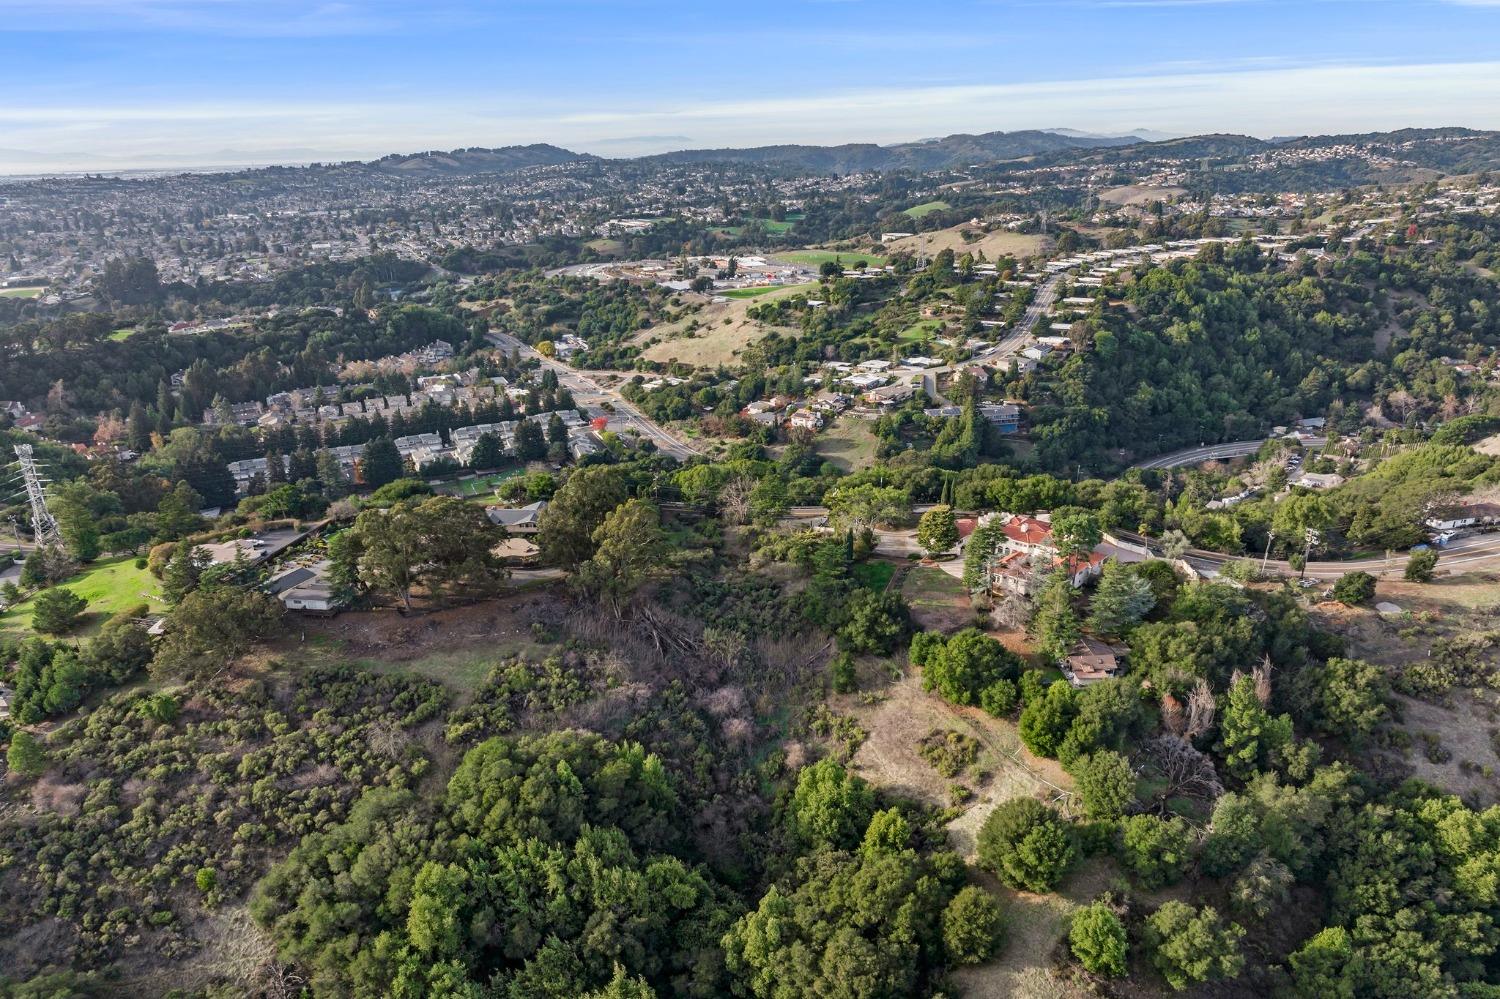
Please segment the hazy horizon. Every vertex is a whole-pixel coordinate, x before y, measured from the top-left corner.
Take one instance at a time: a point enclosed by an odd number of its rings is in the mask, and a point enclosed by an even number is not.
[[[0,174],[242,166],[374,158],[394,152],[545,142],[606,156],[631,156],[679,148],[904,141],[953,133],[1067,128],[1113,134],[1141,128],[1176,135],[1231,131],[1261,136],[1361,132],[1446,125],[1500,129],[1500,63],[1493,52],[1500,2],[1448,0],[1370,4],[1268,0],[1075,0],[1059,4],[980,0],[945,5],[942,19],[893,0],[768,0],[753,17],[655,0],[473,1],[344,0],[310,4],[273,0],[0,0],[0,28],[8,53],[0,72]]]

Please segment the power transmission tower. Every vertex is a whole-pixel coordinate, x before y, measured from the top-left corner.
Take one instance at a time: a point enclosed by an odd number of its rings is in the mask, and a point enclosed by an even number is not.
[[[40,549],[60,544],[61,540],[56,521],[48,509],[44,489],[46,481],[41,475],[33,454],[32,445],[22,444],[14,447],[22,477],[27,497],[31,510],[31,520],[36,544]]]

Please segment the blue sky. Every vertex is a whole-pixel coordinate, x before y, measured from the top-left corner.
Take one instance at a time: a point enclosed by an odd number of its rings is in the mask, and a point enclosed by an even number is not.
[[[1303,0],[788,0],[673,2],[662,0],[300,0],[0,0],[0,172],[368,157],[387,152],[545,141],[611,156],[673,148],[790,142],[899,141],[963,131],[1063,127],[1095,131],[1244,132],[1266,136],[1453,124],[1500,129],[1500,0]]]

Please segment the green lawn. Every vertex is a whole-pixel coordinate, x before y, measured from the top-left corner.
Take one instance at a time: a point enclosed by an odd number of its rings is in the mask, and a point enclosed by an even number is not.
[[[123,328],[112,331],[108,339],[114,342],[121,342],[128,339],[137,332],[135,328]]]
[[[818,287],[818,283],[813,282],[796,285],[776,285],[772,286],[732,289],[717,293],[724,297],[735,299],[750,299],[774,292],[808,290]]]
[[[915,343],[929,340],[937,334],[943,325],[942,320],[922,320],[909,327],[898,335],[898,340],[903,343]]]
[[[857,261],[863,260],[872,268],[884,267],[888,261],[884,256],[847,251],[801,250],[775,254],[775,259],[794,264],[816,267],[825,262],[834,261],[841,263],[846,269],[851,269]]]
[[[465,479],[461,479],[443,484],[436,488],[439,492],[472,500],[488,502],[497,498],[496,491],[503,482],[524,472],[524,468],[516,468]]]
[[[23,287],[21,288],[14,288],[0,289],[0,297],[13,298],[38,298],[44,293],[45,289],[40,287]]]
[[[869,561],[852,565],[851,573],[856,581],[862,586],[877,593],[884,592],[896,570],[896,565],[890,562],[882,561]]]
[[[75,635],[87,635],[97,632],[104,622],[116,613],[147,602],[154,611],[163,609],[159,594],[159,583],[147,570],[135,568],[133,555],[96,563],[61,585],[88,600],[83,622]],[[30,633],[33,601],[29,599],[0,615],[0,632]]]
[[[914,219],[920,219],[934,212],[950,210],[951,206],[946,202],[938,200],[917,205],[905,210],[904,214]]]

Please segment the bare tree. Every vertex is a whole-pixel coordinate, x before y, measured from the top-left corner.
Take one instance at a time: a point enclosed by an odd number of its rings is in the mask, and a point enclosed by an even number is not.
[[[1256,697],[1262,707],[1269,707],[1272,693],[1271,675],[1274,668],[1269,655],[1265,655],[1253,671]]]
[[[727,523],[738,525],[747,523],[750,518],[750,498],[755,486],[755,481],[748,476],[741,475],[731,480],[721,490],[718,501],[721,513]]]
[[[1195,739],[1209,732],[1213,727],[1216,710],[1216,703],[1212,692],[1206,680],[1200,679],[1188,698],[1188,722],[1185,734],[1187,739]]]
[[[1143,747],[1150,762],[1166,781],[1166,785],[1155,794],[1154,803],[1158,810],[1163,810],[1172,798],[1189,797],[1213,801],[1225,792],[1211,759],[1185,739],[1174,735],[1165,735],[1149,741]]]

